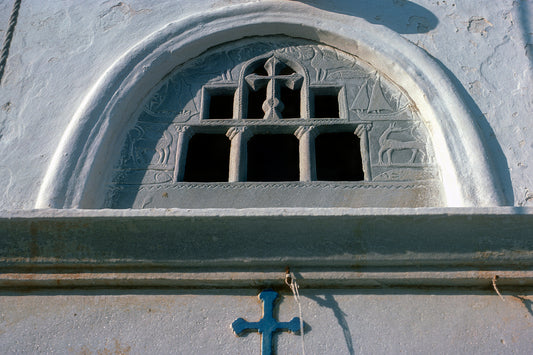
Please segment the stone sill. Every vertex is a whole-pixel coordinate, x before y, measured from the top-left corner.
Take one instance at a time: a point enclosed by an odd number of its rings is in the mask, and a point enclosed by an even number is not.
[[[533,208],[497,207],[493,208],[439,208],[397,209],[367,208],[358,209],[338,208],[317,209],[311,208],[227,209],[73,210],[0,211],[0,287],[257,287],[282,285],[286,267],[290,267],[303,287],[439,287],[444,286],[489,287],[495,274],[499,276],[498,285],[514,286],[533,286]]]
[[[195,209],[169,208],[137,209],[53,209],[13,210],[0,210],[0,222],[4,224],[5,220],[17,218],[24,219],[70,218],[99,217],[184,217],[207,216],[321,216],[386,216],[390,215],[397,216],[401,215],[406,216],[422,215],[429,216],[441,215],[458,216],[522,215],[533,215],[533,207],[526,207],[507,206],[503,207],[434,207],[412,208],[303,208],[296,207],[286,208],[277,207],[273,208],[247,208],[243,209],[227,208]]]

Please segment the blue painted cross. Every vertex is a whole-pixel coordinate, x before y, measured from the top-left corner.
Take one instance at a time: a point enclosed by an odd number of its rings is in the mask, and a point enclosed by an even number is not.
[[[270,289],[263,291],[257,296],[263,303],[263,318],[257,322],[249,322],[240,317],[232,323],[232,328],[237,336],[246,331],[258,331],[262,336],[261,355],[272,355],[272,337],[275,332],[285,331],[296,332],[300,330],[300,320],[298,317],[294,317],[290,322],[278,322],[273,316],[274,305],[275,301],[278,297],[278,293]]]

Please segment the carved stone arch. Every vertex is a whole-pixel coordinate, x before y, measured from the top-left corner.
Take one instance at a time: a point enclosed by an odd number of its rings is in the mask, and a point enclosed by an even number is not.
[[[441,176],[446,206],[488,206],[505,205],[503,178],[493,168],[493,161],[485,145],[473,114],[444,70],[424,51],[387,28],[371,25],[362,19],[349,17],[318,10],[310,6],[292,2],[261,2],[234,6],[187,18],[167,25],[129,50],[110,67],[90,89],[71,121],[60,142],[44,178],[35,208],[99,208],[103,206],[107,188],[127,130],[131,128],[139,103],[158,82],[174,68],[210,48],[221,43],[237,40],[245,36],[285,35],[307,39],[326,44],[357,56],[368,62],[403,89],[415,104],[422,120],[429,130]]]

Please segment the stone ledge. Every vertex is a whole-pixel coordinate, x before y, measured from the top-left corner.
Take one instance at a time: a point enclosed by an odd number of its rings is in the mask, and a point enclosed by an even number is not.
[[[254,287],[282,281],[286,266],[299,275],[303,287],[366,286],[376,285],[395,286],[489,286],[493,276],[498,275],[502,283],[515,286],[533,286],[533,239],[529,233],[533,228],[533,208],[500,207],[493,208],[354,209],[314,209],[299,208],[187,210],[175,209],[135,210],[45,210],[0,212],[0,286],[9,287],[165,286],[182,287]]]
[[[533,207],[518,207],[514,206],[498,207],[435,207],[413,208],[280,208],[248,208],[244,209],[224,208],[200,209],[167,208],[149,209],[56,209],[50,208],[27,210],[0,210],[0,225],[7,220],[18,218],[23,219],[43,218],[41,219],[90,217],[94,218],[117,217],[184,217],[207,216],[328,216],[372,216],[376,217],[383,216],[434,216],[438,215],[479,217],[480,216],[503,215],[513,216],[520,215],[531,215],[525,218],[533,218]]]
[[[230,272],[217,271],[209,272],[148,272],[144,273],[130,272],[44,273],[0,273],[0,288],[79,288],[136,287],[162,288],[166,287],[177,288],[248,288],[285,287],[284,278],[284,273],[280,268],[279,272],[252,271]],[[422,287],[426,288],[457,287],[468,287],[488,289],[492,288],[493,277],[497,277],[497,286],[511,288],[533,287],[533,271],[512,271],[504,270],[482,271],[414,271],[402,272],[392,271],[370,272],[360,272],[344,270],[332,271],[308,271],[304,269],[297,273],[297,283],[302,288],[397,288]]]

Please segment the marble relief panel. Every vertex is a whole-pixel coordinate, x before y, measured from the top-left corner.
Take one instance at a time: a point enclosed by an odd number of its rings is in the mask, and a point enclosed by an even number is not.
[[[110,207],[124,207],[124,200],[130,201],[133,207],[158,207],[157,198],[152,206],[141,202],[154,199],[149,196],[153,188],[144,190],[143,186],[157,187],[157,195],[164,195],[166,191],[182,191],[186,183],[177,181],[175,173],[180,152],[178,148],[179,132],[182,127],[192,128],[191,132],[208,132],[206,126],[218,127],[218,132],[224,132],[232,126],[273,126],[277,125],[294,126],[295,131],[299,126],[334,127],[328,128],[354,132],[359,124],[367,127],[366,145],[362,143],[362,155],[369,159],[366,181],[343,182],[343,187],[355,191],[364,188],[365,184],[373,183],[373,188],[379,195],[380,183],[388,184],[385,193],[389,193],[391,184],[398,183],[395,189],[401,193],[408,188],[405,182],[416,182],[427,185],[429,205],[440,202],[438,172],[434,160],[428,131],[418,117],[407,95],[400,89],[366,63],[354,56],[330,47],[308,41],[279,37],[268,38],[251,38],[213,48],[198,57],[177,68],[161,83],[153,89],[152,93],[146,100],[135,127],[128,132],[119,161],[116,165],[115,174],[108,201]],[[201,118],[202,104],[202,89],[206,87],[228,87],[243,90],[242,74],[247,64],[262,56],[272,56],[288,63],[295,63],[304,68],[307,86],[302,92],[302,103],[313,99],[313,92],[335,87],[339,94],[339,118],[326,118],[302,117],[278,122],[237,118],[229,120],[206,120]],[[209,185],[209,189],[228,188],[239,183],[222,182]],[[180,193],[176,193],[176,207],[180,206]],[[357,192],[353,192],[352,201],[356,199]],[[137,194],[138,198],[130,196]]]

